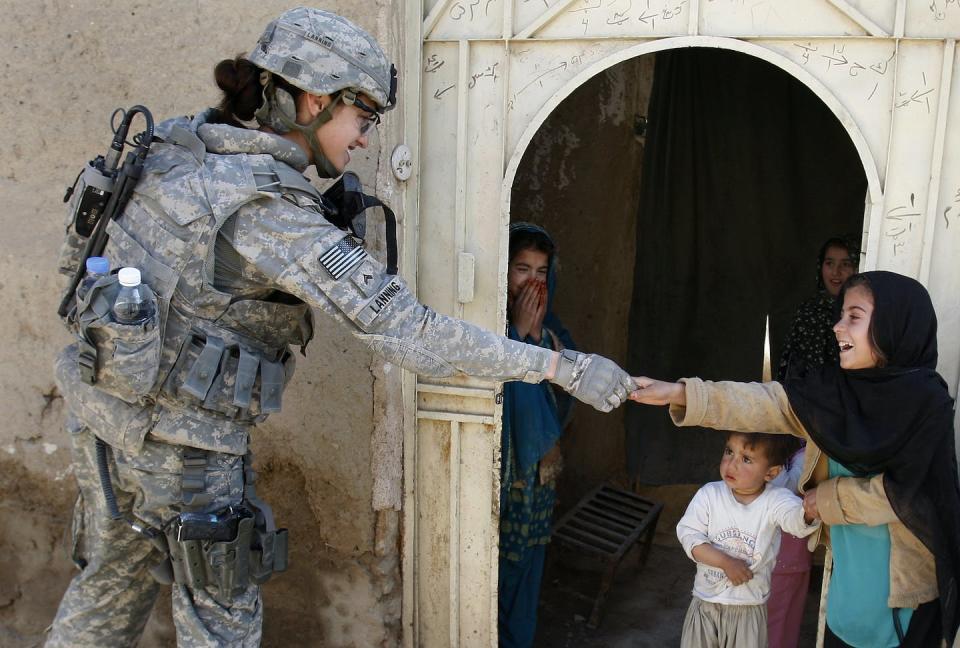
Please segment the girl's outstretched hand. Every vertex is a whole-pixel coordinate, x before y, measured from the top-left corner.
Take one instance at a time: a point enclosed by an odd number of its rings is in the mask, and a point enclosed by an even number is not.
[[[633,379],[638,388],[629,395],[629,399],[642,404],[655,405],[675,405],[686,406],[685,386],[680,383],[661,381],[641,376]]]

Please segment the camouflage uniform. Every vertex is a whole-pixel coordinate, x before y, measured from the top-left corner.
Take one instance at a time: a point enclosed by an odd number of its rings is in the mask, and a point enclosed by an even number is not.
[[[386,275],[381,264],[354,244],[350,236],[323,218],[324,203],[285,174],[300,175],[281,159],[303,168],[302,153],[277,136],[206,122],[209,112],[189,121],[183,118],[160,125],[156,134],[166,142],[155,144],[131,203],[113,229],[105,255],[115,264],[139,265],[165,313],[157,376],[144,394],[108,393],[111,378],[104,374],[93,387],[79,379],[76,344],[64,350],[57,362],[57,380],[70,408],[76,472],[82,494],[77,511],[78,559],[87,562],[64,596],[47,645],[131,645],[138,639],[159,589],[148,570],[160,558],[147,541],[107,515],[93,457],[93,434],[113,446],[112,476],[121,508],[157,528],[181,511],[180,457],[184,446],[208,450],[206,488],[215,496],[202,510],[215,511],[243,501],[243,461],[251,428],[280,404],[278,395],[266,408],[265,364],[281,362],[280,390],[294,370],[287,344],[306,345],[313,333],[310,309],[290,296],[322,310],[388,360],[419,374],[448,377],[457,371],[498,380],[541,381],[550,359],[549,350],[518,343],[426,308],[416,300],[400,277]],[[174,584],[174,609],[178,638],[182,645],[257,645],[260,630],[261,606],[257,585],[232,601],[218,601],[215,591],[196,591]],[[258,355],[262,367],[251,388],[237,398],[240,354]],[[193,370],[212,347],[214,376],[207,376],[205,394],[187,390]],[[336,265],[329,255],[339,244],[351,258]],[[164,272],[182,256],[189,257],[181,275]],[[175,250],[175,241],[196,241],[194,253]]]
[[[161,123],[135,189],[120,218],[108,223],[105,255],[113,266],[136,266],[156,297],[157,311],[145,326],[128,326],[112,321],[109,308],[117,289],[115,276],[99,279],[79,301],[71,322],[78,341],[61,352],[56,364],[57,383],[68,406],[76,476],[81,490],[74,517],[75,559],[81,569],[63,597],[47,646],[125,646],[137,643],[159,589],[150,569],[164,558],[145,537],[109,515],[101,479],[113,484],[118,510],[134,524],[169,530],[179,514],[215,513],[229,506],[253,509],[259,534],[249,551],[260,571],[246,588],[176,577],[172,605],[179,644],[188,646],[259,645],[262,614],[258,583],[286,566],[268,538],[279,539],[270,509],[256,498],[247,441],[254,426],[281,407],[283,390],[294,372],[293,346],[304,349],[313,336],[313,308],[319,309],[387,360],[417,374],[440,377],[463,373],[495,380],[543,381],[553,356],[550,350],[509,340],[420,305],[401,278],[389,274],[350,234],[325,219],[332,208],[301,174],[309,162],[302,149],[278,135],[216,123],[214,110]],[[339,90],[318,85],[359,71],[337,100],[358,101],[358,90],[374,98],[380,108],[392,106],[395,87],[383,53],[365,33],[333,14],[304,8],[292,10],[269,26],[249,59],[318,95]],[[630,386],[630,378],[610,361],[594,356],[564,354],[553,381],[603,411],[621,404]],[[315,131],[324,115],[307,127],[290,123],[291,96],[273,85],[265,71],[263,112],[256,117],[277,132],[304,131],[316,159]],[[77,266],[79,246],[69,229],[61,269],[69,273]],[[341,75],[322,75],[328,52],[352,63]],[[166,532],[174,571],[190,562]],[[109,479],[98,473],[97,449],[109,468]]]
[[[80,490],[73,523],[73,558],[81,572],[74,578],[64,596],[46,645],[60,647],[125,647],[137,644],[161,586],[149,572],[159,557],[153,546],[123,523],[109,519],[97,474],[93,433],[72,415],[66,424],[71,438],[76,480]],[[110,469],[120,509],[157,526],[176,515],[180,506],[182,447],[146,439],[136,455],[114,449]],[[192,591],[176,582],[172,587],[174,621],[180,646],[259,646],[263,613],[257,585],[228,601],[219,600],[215,592]],[[243,496],[243,458],[220,452],[208,458],[207,474],[208,492],[212,493],[211,510],[239,504]]]

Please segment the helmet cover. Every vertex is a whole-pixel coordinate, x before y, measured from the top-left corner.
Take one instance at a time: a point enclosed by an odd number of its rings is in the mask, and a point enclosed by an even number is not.
[[[375,39],[365,31],[341,16],[316,8],[299,7],[285,12],[267,26],[254,49],[247,57],[252,63],[281,77],[294,86],[314,95],[333,94],[345,89],[366,94],[376,102],[379,113],[393,108],[396,100],[396,71]]]

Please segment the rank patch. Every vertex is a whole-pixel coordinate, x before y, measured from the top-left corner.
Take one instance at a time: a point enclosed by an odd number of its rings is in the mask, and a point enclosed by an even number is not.
[[[377,265],[372,259],[368,258],[358,267],[354,270],[350,276],[351,281],[365,297],[374,297],[379,291],[383,282],[383,277],[382,272]]]
[[[318,260],[322,267],[329,272],[334,279],[338,280],[368,257],[362,245],[349,235],[344,238],[321,255]]]

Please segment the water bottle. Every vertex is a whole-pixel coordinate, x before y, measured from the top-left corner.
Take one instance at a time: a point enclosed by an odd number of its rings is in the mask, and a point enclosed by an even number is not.
[[[138,268],[132,267],[124,267],[119,270],[118,277],[121,286],[111,310],[114,321],[121,324],[132,325],[141,324],[148,321],[153,315],[156,307],[152,291],[141,283],[141,274]]]
[[[83,280],[77,289],[77,297],[78,301],[83,299],[97,280],[109,273],[109,261],[104,257],[93,256],[87,259],[85,263],[86,273]]]

